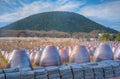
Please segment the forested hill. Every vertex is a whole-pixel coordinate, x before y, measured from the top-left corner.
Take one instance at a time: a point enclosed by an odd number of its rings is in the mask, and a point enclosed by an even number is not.
[[[94,30],[106,31],[110,33],[116,33],[117,31],[106,27],[95,22],[79,14],[71,12],[58,11],[54,11],[52,12],[47,12],[36,14],[20,20],[6,26],[1,28],[1,29],[8,30],[46,30],[44,31],[56,30],[66,32],[72,33],[75,32],[90,32]]]

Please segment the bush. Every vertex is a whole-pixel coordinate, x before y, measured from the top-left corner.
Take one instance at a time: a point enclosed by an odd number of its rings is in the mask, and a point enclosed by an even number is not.
[[[109,33],[104,33],[103,35],[99,37],[99,40],[102,41],[110,41],[112,38],[111,34],[110,36]]]
[[[120,41],[120,34],[119,32],[116,36],[116,41]]]

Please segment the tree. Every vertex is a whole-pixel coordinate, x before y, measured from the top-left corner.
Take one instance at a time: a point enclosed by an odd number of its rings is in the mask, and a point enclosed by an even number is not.
[[[116,36],[116,41],[120,41],[120,34],[119,32]]]
[[[103,35],[99,37],[99,40],[102,41],[110,41],[112,39],[111,35],[108,34],[110,33],[104,33]]]

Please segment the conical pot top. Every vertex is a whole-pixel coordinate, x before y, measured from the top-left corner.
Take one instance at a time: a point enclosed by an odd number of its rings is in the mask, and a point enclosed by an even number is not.
[[[94,55],[94,60],[97,61],[109,60],[113,60],[114,58],[112,50],[109,44],[103,43],[101,43],[96,49]]]
[[[25,49],[17,49],[13,50],[13,51],[8,64],[8,67],[15,68],[27,67],[31,67],[31,64],[28,56]]]
[[[56,66],[61,65],[61,61],[60,56],[56,47],[54,46],[46,46],[46,47],[43,52],[40,60],[40,66]]]
[[[81,45],[76,45],[74,48],[70,57],[70,62],[73,63],[79,63],[77,64],[83,63],[90,62],[90,57],[87,50],[85,46]]]
[[[120,60],[120,46],[118,46],[114,54],[114,57],[116,60]]]

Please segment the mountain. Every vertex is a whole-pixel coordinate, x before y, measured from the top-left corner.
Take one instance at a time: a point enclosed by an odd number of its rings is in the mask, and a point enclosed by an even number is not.
[[[44,31],[56,30],[66,32],[72,33],[75,32],[90,32],[94,30],[106,31],[110,33],[116,33],[117,31],[110,28],[106,27],[91,20],[79,14],[71,12],[58,11],[55,11],[51,12],[47,12],[36,14],[20,20],[6,26],[1,28],[1,29],[6,30],[46,30]]]

